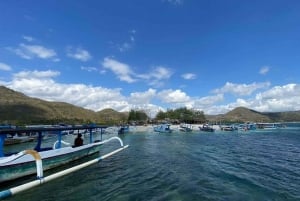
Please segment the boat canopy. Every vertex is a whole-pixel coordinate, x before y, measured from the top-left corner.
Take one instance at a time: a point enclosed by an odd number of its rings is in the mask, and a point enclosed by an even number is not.
[[[92,131],[96,129],[100,129],[100,133],[102,134],[103,133],[103,129],[107,128],[108,126],[92,124],[89,125],[69,126],[40,126],[34,127],[13,127],[9,126],[5,127],[1,126],[0,129],[0,157],[4,157],[4,152],[3,150],[5,139],[7,136],[7,134],[13,135],[17,134],[26,133],[37,133],[38,135],[37,144],[35,148],[34,149],[38,151],[46,151],[41,148],[42,135],[42,132],[47,132],[51,131],[58,136],[58,140],[56,146],[56,148],[61,148],[63,131],[78,130],[88,130],[90,134],[90,140],[89,138],[90,143],[93,143],[93,138]]]

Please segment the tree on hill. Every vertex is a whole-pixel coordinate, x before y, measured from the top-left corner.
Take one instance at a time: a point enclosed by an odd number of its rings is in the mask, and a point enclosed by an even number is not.
[[[188,109],[185,107],[181,107],[183,108],[174,109],[170,109],[165,112],[162,111],[158,112],[155,118],[155,119],[159,121],[164,120],[170,120],[171,122],[190,123],[202,123],[206,121],[203,111],[200,111]]]
[[[135,123],[142,124],[147,122],[149,118],[145,112],[140,110],[132,110],[129,112],[128,121],[130,123]]]

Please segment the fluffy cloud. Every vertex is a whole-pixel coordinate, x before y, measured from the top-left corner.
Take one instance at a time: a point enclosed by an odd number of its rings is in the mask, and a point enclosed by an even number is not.
[[[56,52],[52,49],[47,48],[39,45],[27,45],[22,43],[20,44],[19,44],[18,48],[9,48],[11,47],[7,48],[12,51],[19,56],[25,59],[29,59],[28,60],[35,58],[47,59],[51,59],[51,58],[55,61],[57,61],[56,54]]]
[[[132,83],[136,81],[132,76],[134,76],[134,74],[131,69],[128,65],[120,62],[116,60],[106,57],[102,63],[103,67],[110,70],[118,76],[118,77],[121,81],[125,81],[129,83]]]
[[[132,46],[133,45],[127,42],[124,42],[121,46],[120,44],[118,48],[120,52],[124,52],[129,50]],[[132,36],[131,40],[131,41],[135,41],[133,40],[132,39],[134,39]]]
[[[26,71],[20,72],[14,75],[13,79],[9,83],[5,83],[6,86],[17,91],[19,91],[29,96],[39,98],[50,101],[61,101],[66,102],[89,109],[96,111],[107,108],[112,108],[119,111],[123,110],[124,108],[128,108],[128,103],[125,97],[121,95],[119,87],[115,89],[111,89],[100,87],[94,87],[89,85],[79,84],[64,84],[58,83],[53,79],[60,74],[59,72],[50,70],[48,71]]]
[[[212,114],[225,113],[237,107],[241,106],[253,109],[260,112],[274,112],[291,111],[300,110],[300,84],[288,84],[281,86],[275,86],[270,89],[263,92],[258,93],[252,98],[245,99],[237,98],[235,102],[228,103],[224,105],[214,105],[213,107],[209,107],[205,112]]]
[[[135,75],[139,78],[143,80],[147,81],[147,82],[150,86],[159,87],[160,87],[164,85],[164,81],[169,79],[172,75],[173,73],[169,68],[162,66],[159,66],[155,67],[149,72],[145,74],[141,74]]]
[[[270,68],[269,66],[264,66],[260,69],[259,73],[263,75],[267,74],[269,72]]]
[[[184,79],[189,80],[196,79],[196,74],[190,73],[185,73],[187,74],[183,74],[180,76]]]
[[[276,86],[264,92],[260,93],[257,94],[251,106],[256,109],[260,111],[279,111],[296,110],[300,110],[300,85],[298,84],[289,84],[281,86]]]
[[[270,86],[270,83],[268,82],[259,83],[245,84],[237,84],[229,82],[227,82],[223,87],[219,89],[216,89],[212,92],[217,93],[229,93],[240,96],[244,96],[251,95],[255,90],[266,88]]]
[[[45,71],[39,71],[35,70],[33,71],[22,71],[18,73],[14,74],[14,77],[18,79],[21,79],[26,78],[24,79],[31,78],[36,78],[40,79],[45,78],[45,79],[55,77],[60,75],[60,72],[56,71],[49,70]]]
[[[11,71],[12,70],[10,66],[4,63],[0,62],[0,70],[5,71]]]
[[[145,81],[151,86],[159,87],[163,85],[164,81],[168,79],[172,76],[172,72],[171,70],[167,68],[162,66],[158,66],[154,68],[150,72],[143,74],[139,74],[133,71],[129,65],[108,57],[106,57],[102,63],[103,68],[106,69],[111,70],[121,81],[125,81],[126,82],[131,83],[139,81]]]
[[[151,100],[156,96],[156,90],[151,88],[146,91],[144,92],[134,92],[130,94],[129,101],[131,104],[136,105],[142,104],[143,105],[150,104]]]
[[[67,56],[84,62],[90,60],[92,58],[89,52],[88,51],[81,48],[77,48],[75,49],[71,47],[68,47],[67,50]]]
[[[107,88],[99,86],[94,86],[82,84],[65,84],[56,82],[55,79],[61,72],[48,70],[49,71],[24,71],[14,74],[12,80],[8,82],[0,81],[0,83],[12,89],[23,93],[29,96],[39,98],[50,101],[61,101],[70,103],[78,106],[97,111],[107,108],[111,108],[120,111],[128,111],[131,109],[141,109],[145,111],[153,117],[158,111],[170,108],[186,107],[204,111],[207,114],[219,114],[228,112],[236,107],[243,106],[262,112],[272,112],[292,110],[300,110],[300,84],[288,84],[281,86],[275,86],[263,92],[258,93],[254,96],[247,99],[239,97],[234,102],[227,102],[223,93],[204,97],[194,97],[188,96],[185,92],[178,89],[172,91],[171,89],[158,91],[155,89],[149,88],[148,90],[139,92],[133,92],[127,97],[121,94],[122,89],[118,88]],[[166,108],[152,103],[159,100]]]
[[[34,38],[30,36],[24,36],[26,35],[22,36],[24,40],[26,40],[27,42],[31,42],[35,39]]]
[[[87,66],[81,66],[81,70],[87,71],[90,72],[98,71],[99,70],[95,67]]]
[[[190,97],[185,94],[187,93],[180,91],[182,90],[175,90],[167,89],[169,90],[164,90],[160,92],[157,94],[159,99],[166,103],[173,103],[171,104],[178,103],[184,103],[190,101]]]
[[[223,94],[218,94],[218,95],[202,97],[197,99],[195,99],[194,103],[194,107],[199,109],[200,107],[202,110],[206,107],[212,106],[224,100],[224,98]]]

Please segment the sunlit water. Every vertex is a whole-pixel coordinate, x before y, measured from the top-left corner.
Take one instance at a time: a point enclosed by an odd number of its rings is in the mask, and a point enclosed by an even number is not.
[[[130,145],[129,148],[99,163],[17,195],[7,200],[23,200],[39,201],[53,200],[57,201],[68,200],[111,200],[115,201],[122,200],[216,200],[230,201],[235,200],[300,200],[300,128],[293,128],[266,132],[240,133],[229,132],[203,133],[198,132],[186,133],[159,134],[155,133],[141,133],[127,134],[122,137],[125,143]],[[118,147],[118,143],[103,146],[102,155]]]

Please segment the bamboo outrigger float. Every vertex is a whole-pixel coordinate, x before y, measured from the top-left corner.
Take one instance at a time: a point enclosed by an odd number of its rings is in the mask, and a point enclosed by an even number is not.
[[[36,173],[37,175],[37,179],[19,186],[6,190],[0,192],[0,199],[9,197],[15,194],[60,177],[98,162],[106,158],[127,148],[128,145],[124,146],[122,140],[118,137],[112,137],[106,140],[102,141],[102,133],[105,126],[88,125],[88,126],[59,127],[27,128],[0,129],[0,182],[8,181],[28,175]],[[4,141],[7,134],[21,133],[23,132],[38,132],[38,141],[34,150],[25,150],[16,154],[8,155],[4,154],[3,149]],[[100,151],[100,146],[112,140],[116,140],[120,142],[121,147],[107,154],[87,162],[45,177],[43,175],[43,171],[59,166],[95,153]],[[88,129],[90,136],[90,143],[77,147],[68,146],[66,147],[62,147],[63,142],[62,139],[62,131],[69,130],[81,130],[84,129]],[[42,134],[45,131],[58,131],[57,135],[58,139],[54,144],[53,147],[41,148]],[[101,141],[93,141],[92,132],[96,129],[100,129],[101,137]]]

